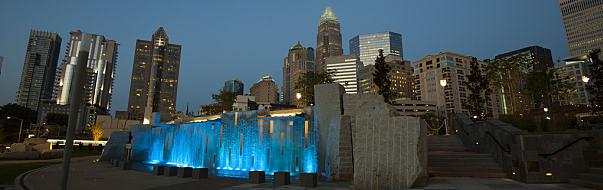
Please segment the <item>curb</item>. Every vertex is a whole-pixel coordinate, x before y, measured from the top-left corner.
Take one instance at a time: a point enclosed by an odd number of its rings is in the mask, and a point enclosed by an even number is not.
[[[29,190],[33,189],[30,184],[25,181],[25,178],[29,176],[31,173],[54,166],[61,163],[56,163],[58,164],[53,164],[51,165],[38,168],[25,172],[16,177],[14,181],[14,184],[17,189],[18,190]]]

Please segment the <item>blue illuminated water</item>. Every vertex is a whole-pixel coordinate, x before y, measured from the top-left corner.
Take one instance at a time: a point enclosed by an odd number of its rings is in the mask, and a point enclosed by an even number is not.
[[[317,167],[316,143],[318,130],[301,116],[279,117],[270,117],[258,118],[256,111],[238,112],[223,113],[221,120],[187,124],[155,125],[151,130],[133,133],[133,144],[137,144],[137,151],[148,156],[142,156],[142,160],[147,163],[153,164],[172,165],[184,167],[209,168],[220,176],[246,177],[249,171],[265,171],[268,176],[277,171],[287,171],[294,175],[301,173],[316,173]],[[146,133],[150,133],[150,138],[143,138]],[[148,144],[148,149],[144,148],[144,143]]]

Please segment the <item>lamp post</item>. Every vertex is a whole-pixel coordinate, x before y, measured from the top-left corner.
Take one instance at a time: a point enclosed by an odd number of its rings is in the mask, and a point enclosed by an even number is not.
[[[446,79],[443,79],[439,81],[441,86],[442,86],[442,90],[444,98],[444,111],[445,119],[444,123],[446,131],[446,135],[449,135],[448,127],[447,122],[448,117],[447,116],[447,105],[446,100],[445,87],[447,84],[447,83]]]
[[[18,139],[17,143],[19,143],[21,138],[22,130],[22,128],[24,120],[19,118],[13,117],[7,117],[7,119],[16,119],[20,120],[20,124],[19,131]]]

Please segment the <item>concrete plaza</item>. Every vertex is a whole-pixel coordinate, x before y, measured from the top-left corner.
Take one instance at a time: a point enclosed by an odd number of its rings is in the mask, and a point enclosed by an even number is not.
[[[72,162],[69,184],[69,189],[103,190],[110,189],[165,189],[169,190],[184,189],[307,189],[298,185],[298,182],[292,180],[292,184],[287,186],[274,186],[271,182],[260,184],[249,184],[247,180],[216,177],[211,177],[208,179],[197,180],[189,178],[183,178],[159,176],[153,176],[149,173],[130,170],[122,170],[103,162],[94,162],[94,158],[89,157],[86,159],[77,159]],[[568,189],[588,189],[577,186],[568,184],[526,184],[509,179],[501,178],[476,178],[454,177],[438,177],[429,179],[428,186],[414,189],[510,189],[530,189],[534,190],[541,189],[555,189],[559,190]],[[57,164],[35,170],[31,172],[23,177],[23,183],[31,189],[42,190],[53,190],[59,188],[61,165]],[[352,189],[351,183],[319,183],[318,187],[309,189]]]

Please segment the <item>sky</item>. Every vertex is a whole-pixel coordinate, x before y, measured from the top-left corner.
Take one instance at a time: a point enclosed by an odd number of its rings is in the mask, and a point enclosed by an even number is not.
[[[62,63],[70,31],[81,30],[85,32],[103,35],[109,39],[116,40],[120,45],[111,111],[127,110],[135,41],[139,39],[149,40],[156,29],[161,26],[165,28],[171,43],[182,45],[181,63],[177,102],[177,109],[183,112],[188,104],[191,110],[197,110],[200,105],[212,102],[211,95],[222,88],[225,80],[238,79],[244,82],[246,94],[252,85],[263,76],[270,75],[281,85],[283,60],[289,49],[299,41],[305,46],[316,47],[316,35],[319,18],[326,6],[331,6],[341,24],[344,53],[349,54],[348,41],[356,35],[375,32],[390,31],[402,34],[404,59],[416,61],[427,55],[447,51],[474,56],[480,59],[491,59],[498,54],[533,45],[538,45],[552,50],[553,59],[563,58],[569,55],[557,0],[369,0],[307,0],[303,1],[281,0],[162,1],[156,0],[51,1],[15,0],[2,0],[0,4],[0,56],[5,57],[0,80],[0,106],[14,101],[20,79],[29,32],[33,29],[59,33],[63,40],[59,63]]]

